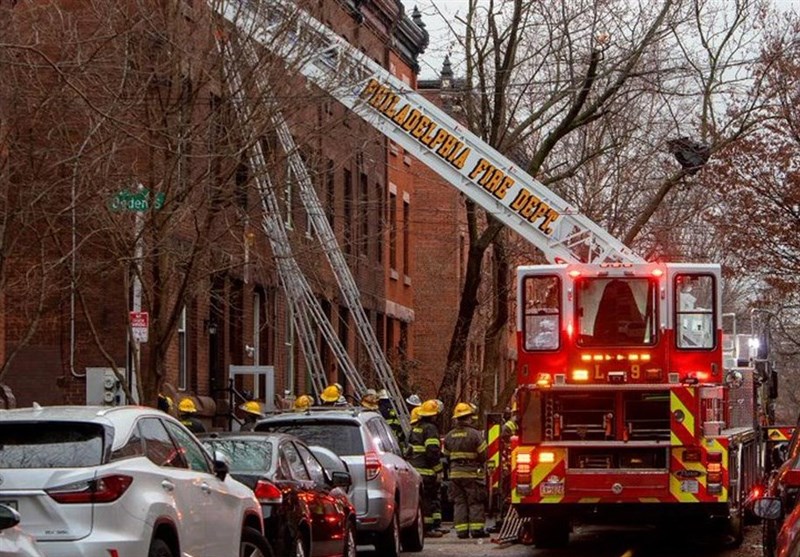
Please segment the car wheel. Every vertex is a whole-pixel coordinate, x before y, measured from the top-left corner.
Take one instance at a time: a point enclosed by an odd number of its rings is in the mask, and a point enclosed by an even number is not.
[[[378,553],[383,557],[398,557],[401,550],[400,543],[399,520],[397,509],[394,510],[390,524],[380,537],[375,545]]]
[[[148,553],[148,557],[174,557],[172,552],[170,548],[167,543],[160,539],[156,538],[151,541]]]
[[[421,506],[418,506],[415,519],[411,526],[402,531],[401,542],[403,551],[410,552],[421,552],[424,548],[424,523]]]
[[[240,545],[239,557],[273,557],[273,553],[271,547],[266,539],[258,530],[246,526],[242,531]]]
[[[343,557],[357,557],[357,553],[356,530],[355,525],[352,521],[348,521],[345,533],[344,534],[344,538]]]

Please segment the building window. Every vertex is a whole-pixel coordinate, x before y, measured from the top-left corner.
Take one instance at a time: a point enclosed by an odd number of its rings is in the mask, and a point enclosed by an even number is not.
[[[335,184],[334,163],[332,159],[328,159],[326,165],[325,175],[326,215],[330,226],[333,230],[334,225],[335,203]]]
[[[343,224],[344,228],[343,235],[345,250],[348,254],[352,253],[352,234],[353,200],[353,193],[352,174],[349,169],[344,169],[344,219]]]
[[[383,194],[384,192],[381,184],[377,182],[375,186],[376,192],[376,200],[377,200],[375,245],[376,257],[378,263],[382,263],[383,259],[383,252],[384,248],[383,241],[383,236],[385,216],[385,206]]]
[[[253,328],[252,332],[253,342],[252,348],[253,348],[252,356],[253,360],[253,365],[259,365],[260,361],[260,350],[261,344],[260,340],[262,309],[262,299],[261,294],[258,290],[253,293]]]
[[[403,224],[402,222],[403,230],[403,271],[405,276],[408,277],[411,275],[410,260],[410,202],[404,199],[403,206]]]
[[[188,340],[186,318],[186,307],[184,306],[181,310],[179,318],[177,331],[178,347],[178,390],[186,390],[189,388],[188,381]]]
[[[395,320],[391,317],[387,316],[386,320],[385,339],[386,337],[385,352],[388,360],[392,364],[396,363],[395,337],[394,330],[394,324]]]
[[[395,193],[390,193],[389,200],[389,215],[388,219],[389,237],[389,261],[391,269],[397,269],[397,197]]]
[[[360,174],[360,224],[360,231],[359,246],[361,254],[368,256],[369,244],[369,207],[368,178],[366,172]]]
[[[349,309],[344,306],[339,306],[339,313],[338,334],[339,340],[343,348],[347,352],[349,352],[348,348],[349,342]],[[339,367],[337,380],[345,390],[347,386],[347,379],[345,374],[343,368]]]

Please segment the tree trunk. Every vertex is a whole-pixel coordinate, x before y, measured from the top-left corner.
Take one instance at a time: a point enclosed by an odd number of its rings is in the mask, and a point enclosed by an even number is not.
[[[493,278],[493,291],[492,302],[493,306],[492,321],[485,332],[484,340],[485,346],[484,360],[482,369],[478,404],[481,411],[486,411],[494,406],[494,397],[495,381],[499,384],[498,375],[504,372],[504,358],[507,324],[509,319],[510,271],[506,248],[507,233],[504,229],[492,242],[494,255],[492,274]],[[498,402],[504,404],[504,399]]]

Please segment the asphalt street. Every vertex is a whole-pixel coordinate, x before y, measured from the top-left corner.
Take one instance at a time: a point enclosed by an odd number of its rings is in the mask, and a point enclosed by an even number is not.
[[[415,555],[408,552],[407,556],[432,557],[454,556],[461,557],[761,557],[760,525],[747,526],[745,541],[740,548],[733,550],[720,549],[717,540],[700,538],[666,530],[656,531],[644,528],[630,529],[587,527],[578,527],[573,533],[568,547],[556,550],[542,550],[519,544],[501,546],[489,539],[477,540],[458,540],[453,531],[439,539],[427,539],[424,551]],[[359,547],[359,557],[382,557],[369,546]]]

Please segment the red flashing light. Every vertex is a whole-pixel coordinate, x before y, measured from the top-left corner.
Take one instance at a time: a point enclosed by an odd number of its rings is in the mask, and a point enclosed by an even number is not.
[[[659,277],[663,276],[663,270],[657,268],[652,271],[652,275],[655,277]]]
[[[572,270],[568,273],[570,277],[575,278],[579,277],[581,275],[581,271],[577,270]]]

